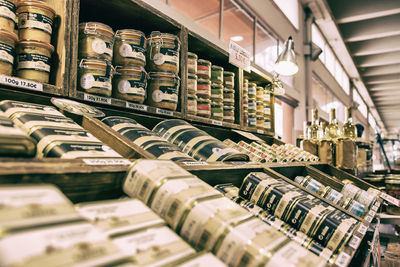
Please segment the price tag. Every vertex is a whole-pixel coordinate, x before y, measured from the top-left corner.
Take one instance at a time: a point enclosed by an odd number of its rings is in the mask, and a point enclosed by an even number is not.
[[[365,218],[365,220],[371,223],[373,218],[371,216],[367,215]]]
[[[372,217],[374,217],[376,214],[376,212],[372,210],[371,210],[367,213]]]
[[[337,258],[335,262],[336,265],[341,267],[345,267],[346,266],[350,263],[351,257],[351,256],[344,252],[341,252]]]
[[[365,235],[368,229],[369,228],[365,225],[364,224],[360,225],[360,227],[358,228],[358,232],[363,235]]]
[[[185,165],[190,166],[199,166],[208,165],[208,163],[206,162],[200,161],[196,162],[195,161],[191,162],[181,162]]]
[[[259,130],[258,128],[257,133],[262,134],[264,134],[264,131],[263,130]]]
[[[349,243],[349,246],[354,249],[357,249],[361,241],[361,238],[357,237],[358,236],[353,236]]]
[[[245,49],[231,40],[229,46],[229,63],[230,63],[249,72],[250,72],[250,53]]]
[[[130,165],[132,162],[126,159],[81,159],[88,165],[126,165]]]
[[[374,210],[373,211],[377,212],[379,205],[378,203],[378,205],[376,204],[370,208],[372,209],[370,210]]]
[[[148,106],[140,104],[130,103],[131,102],[126,102],[126,107],[128,108],[137,110],[142,111],[146,111],[148,110]]]
[[[14,87],[18,87],[32,90],[37,91],[43,91],[43,85],[40,83],[39,83],[32,81],[26,80],[8,76],[2,75],[0,75],[0,84],[6,85]]]
[[[222,126],[222,121],[213,120],[210,122],[214,125]]]
[[[158,114],[170,116],[173,116],[173,112],[171,111],[162,109],[156,108],[156,113]]]
[[[111,104],[111,98],[96,96],[84,93],[84,100],[98,103],[107,104]]]
[[[396,205],[394,206],[400,207],[400,200],[397,199],[392,196],[389,195],[385,193],[380,194],[381,198],[387,201],[391,204]]]

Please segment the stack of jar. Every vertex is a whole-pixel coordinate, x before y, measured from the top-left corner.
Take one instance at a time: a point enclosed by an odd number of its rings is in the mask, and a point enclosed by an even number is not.
[[[264,130],[271,130],[271,92],[267,86],[264,90],[263,101],[263,108],[264,126]]]
[[[211,88],[211,117],[212,119],[222,121],[224,118],[224,102],[223,104],[224,96],[224,88],[223,84],[224,76],[224,70],[221,66],[212,65],[211,70],[211,83],[212,81]]]
[[[259,129],[264,129],[264,88],[260,86],[257,86],[256,89],[256,127]]]
[[[15,75],[19,77],[44,83],[48,83],[50,74],[51,64],[51,56],[54,51],[54,47],[50,44],[53,27],[53,20],[56,14],[55,10],[45,3],[37,1],[23,1],[9,0],[0,2],[0,74],[9,75],[13,75],[13,70],[14,58],[16,62]],[[18,32],[15,28],[18,16]]]
[[[249,82],[248,85],[248,126],[251,127],[256,127],[256,118],[257,110],[256,101],[257,97],[256,93],[257,89],[256,90],[257,85],[254,83]]]
[[[189,52],[188,53],[187,66],[188,70],[187,81],[187,113],[193,115],[197,115],[197,98],[196,94],[197,92],[197,61],[198,57],[195,53]]]
[[[196,94],[197,98],[197,115],[202,117],[211,118],[211,99],[210,101],[211,95],[211,62],[200,58],[197,62],[197,78],[198,76],[197,85],[197,90]]]
[[[243,112],[242,119],[244,125],[248,125],[248,80],[246,79],[244,79],[243,87],[243,91],[242,108]]]
[[[223,74],[224,86],[223,97],[224,111],[224,115],[223,120],[227,122],[234,123],[235,119],[235,100],[234,79],[234,73],[232,72],[225,71]]]

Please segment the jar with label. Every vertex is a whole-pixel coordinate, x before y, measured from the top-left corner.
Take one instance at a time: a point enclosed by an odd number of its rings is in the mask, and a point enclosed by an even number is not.
[[[235,74],[232,72],[225,71],[223,75],[224,77],[224,85],[226,88],[233,89],[234,87],[234,78]],[[246,90],[243,90],[247,92],[247,88],[246,86]]]
[[[119,66],[134,65],[140,67],[144,67],[146,63],[146,46],[145,41],[146,39],[144,33],[140,31],[131,29],[122,29],[116,31],[115,36],[115,41],[113,51],[113,62],[114,66]]]
[[[151,106],[167,109],[175,111],[177,107],[178,101],[178,97],[180,81],[179,77],[175,73],[171,72],[149,72],[148,79],[147,98],[146,103]]]
[[[243,93],[244,95],[248,95],[248,88],[249,84],[248,79],[244,79],[243,86]]]
[[[193,94],[188,94],[187,105],[187,113],[193,115],[197,115],[197,96]]]
[[[148,68],[152,71],[162,71],[178,73],[179,71],[179,61],[180,43],[179,38],[175,35],[167,33],[162,33],[158,31],[153,31],[150,35],[147,40]]]
[[[250,100],[250,98],[252,99],[254,98],[255,100],[256,96],[256,88],[258,86],[254,83],[248,83],[248,96]]]
[[[197,92],[197,76],[196,74],[188,73],[187,80],[187,88],[188,94],[196,94]]]
[[[209,118],[211,117],[211,101],[208,99],[198,98],[197,103],[197,116],[199,116]]]
[[[235,110],[234,106],[224,105],[223,110],[224,115],[223,120],[230,123],[234,123],[235,119],[234,108]]]
[[[17,0],[1,0],[0,3],[0,29],[2,29],[8,32],[14,32],[15,27],[16,23],[16,6]]]
[[[223,101],[223,92],[224,88],[222,84],[218,84],[214,83],[211,86],[211,97],[212,101],[218,102],[222,103]]]
[[[270,116],[271,114],[271,109],[269,105],[266,105],[265,101],[264,103],[264,116]]]
[[[222,103],[218,102],[211,101],[211,119],[222,121],[224,116],[224,107]]]
[[[250,113],[254,113],[255,115],[256,111],[256,101],[254,99],[250,99],[249,97],[248,102],[248,112]]]
[[[343,188],[341,193],[346,197],[349,198],[354,199],[352,198],[357,199],[357,198],[361,193],[362,191],[363,190],[358,187],[350,183],[346,183]]]
[[[267,89],[264,90],[263,100],[265,105],[270,105],[271,99],[271,91]]]
[[[107,60],[95,59],[82,59],[79,64],[78,69],[78,90],[88,93],[97,95],[106,96],[111,96],[112,92],[112,84],[111,82],[113,73],[113,69],[111,65]]]
[[[248,112],[247,111],[243,111],[242,115],[243,113],[242,120],[244,125],[248,125]]]
[[[188,52],[187,56],[188,58],[187,63],[188,73],[196,74],[197,72],[197,61],[198,57],[195,53],[189,52]]]
[[[348,211],[353,214],[360,217],[364,214],[365,210],[365,209],[364,205],[353,199],[349,198],[345,198],[341,206]]]
[[[235,101],[235,96],[234,92],[235,93],[234,89],[224,88],[224,99],[223,101],[225,105],[234,105]]]
[[[343,194],[342,194],[329,186],[326,186],[324,190],[321,195],[321,196],[335,204],[338,205],[340,204],[344,197]]]
[[[36,81],[44,83],[48,83],[49,79],[50,72],[51,66],[51,56],[54,51],[54,47],[48,43],[33,41],[19,41],[17,48],[17,64],[16,73],[18,77]]]
[[[264,117],[258,114],[256,116],[256,127],[259,129],[264,129]]]
[[[247,95],[243,95],[242,106],[243,110],[246,111],[248,110],[248,97]]]
[[[5,31],[0,29],[0,74],[2,74],[10,76],[12,73],[13,65],[14,63],[15,45],[18,40],[18,38],[16,34],[12,32]]]
[[[206,99],[210,99],[211,95],[211,82],[210,80],[202,79],[198,79],[197,84],[197,90],[196,95],[200,98]]]
[[[211,62],[207,60],[201,59],[200,58],[197,62],[197,74],[198,78],[209,80],[211,79]]]
[[[143,67],[127,66],[116,66],[114,76],[112,80],[113,86],[113,97],[130,101],[141,104],[144,102],[146,95],[147,79],[146,77],[147,75]]]
[[[255,126],[256,128],[256,115],[255,113],[251,114],[253,113],[249,113],[248,116],[248,127],[254,128]]]
[[[17,6],[19,37],[20,40],[40,41],[41,42],[50,43],[51,39],[53,25],[53,21],[56,13],[54,9],[44,3],[36,1],[19,1]]]
[[[271,130],[271,118],[268,116],[264,116],[264,129],[267,130]]]
[[[212,83],[221,84],[223,83],[223,75],[224,71],[223,67],[218,66],[214,65],[212,65],[211,70],[211,79]]]
[[[85,58],[92,58],[105,59],[111,62],[113,54],[114,36],[114,32],[111,27],[102,23],[98,22],[87,22],[79,24],[79,39],[78,56],[80,59]]]
[[[262,101],[256,101],[256,112],[261,114],[262,113],[263,115],[264,110],[264,106]]]

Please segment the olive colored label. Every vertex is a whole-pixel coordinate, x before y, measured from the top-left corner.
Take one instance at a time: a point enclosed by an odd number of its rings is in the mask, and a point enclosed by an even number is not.
[[[47,72],[50,72],[50,57],[48,57],[44,55],[39,54],[35,54],[21,53],[22,54],[18,54],[18,65],[17,69],[20,70],[35,70]]]
[[[53,20],[49,17],[42,14],[36,13],[32,13],[24,12],[19,14],[18,25],[20,30],[21,29],[26,29],[28,28],[40,30],[46,32],[51,35],[52,31]]]
[[[9,45],[4,43],[0,43],[0,61],[9,62],[7,63],[13,64],[14,62],[14,47],[13,47]]]
[[[16,7],[14,3],[10,1],[4,0],[0,0],[0,16],[8,18],[14,21],[15,23],[16,19]]]

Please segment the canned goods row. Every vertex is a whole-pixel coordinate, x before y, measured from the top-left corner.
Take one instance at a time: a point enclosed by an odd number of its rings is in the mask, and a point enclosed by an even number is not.
[[[13,121],[13,123],[24,131],[33,139],[37,142],[36,153],[38,157],[81,158],[120,158],[121,156],[109,147],[104,145],[101,141],[85,130],[71,119],[65,116],[53,107],[49,106],[33,104],[22,102],[5,100],[0,103],[0,110]]]
[[[326,260],[316,256],[288,238],[283,234],[264,223],[247,211],[223,196],[220,192],[171,162],[138,160],[131,167],[127,175],[124,185],[124,192],[131,196],[137,197],[145,202],[158,214],[181,236],[196,249],[213,252],[219,259],[230,266],[252,266],[257,265],[274,266],[277,262],[288,265],[305,266],[310,265],[317,266],[325,264]],[[293,252],[289,257],[283,257],[289,250]]]
[[[287,223],[297,230],[307,235],[325,247],[335,252],[349,240],[353,232],[359,224],[357,220],[340,211],[320,200],[311,196],[302,190],[280,179],[275,179],[264,173],[250,173],[245,179],[240,187],[239,196],[250,201],[263,209],[270,214],[273,215]]]

